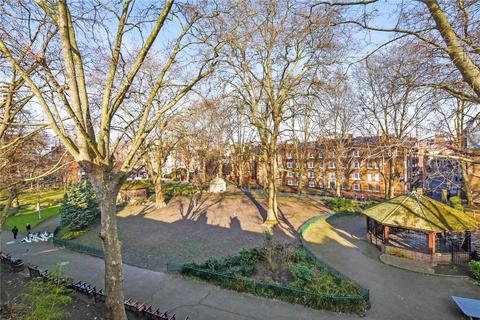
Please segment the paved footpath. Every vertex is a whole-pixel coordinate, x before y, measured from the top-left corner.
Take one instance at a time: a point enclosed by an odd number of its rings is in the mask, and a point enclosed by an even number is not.
[[[380,253],[375,247],[363,240],[365,233],[365,222],[364,217],[349,217],[330,220],[321,219],[316,222],[305,232],[304,237],[312,251],[317,257],[348,276],[370,290],[372,307],[367,314],[367,319],[413,319],[417,320],[426,319],[465,319],[450,297],[454,295],[480,299],[480,287],[470,279],[457,278],[422,274],[397,268],[383,264],[378,258]]]
[[[184,319],[188,316],[190,320],[207,320],[218,319],[222,320],[267,319],[277,320],[308,319],[359,319],[358,315],[340,315],[331,312],[314,310],[301,306],[236,292],[219,288],[204,282],[184,278],[178,275],[160,272],[124,265],[124,292],[126,297],[145,302],[166,311],[176,313],[178,320]],[[15,257],[23,259],[26,263],[36,265],[43,269],[51,270],[59,263],[65,266],[65,273],[74,279],[88,282],[100,288],[104,288],[104,264],[102,259],[97,258],[54,246],[50,243],[6,244],[12,240],[11,232],[3,231],[0,250],[11,254]]]

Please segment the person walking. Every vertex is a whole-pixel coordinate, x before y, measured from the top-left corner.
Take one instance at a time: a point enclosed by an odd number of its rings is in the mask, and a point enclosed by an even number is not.
[[[19,230],[18,229],[15,225],[12,230],[12,232],[15,240],[16,238],[17,240],[17,235]]]
[[[31,233],[31,225],[28,223],[26,226],[26,233],[29,234]]]

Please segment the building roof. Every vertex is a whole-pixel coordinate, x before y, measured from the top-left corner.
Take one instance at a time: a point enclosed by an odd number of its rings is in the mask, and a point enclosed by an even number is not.
[[[477,225],[475,219],[468,215],[443,203],[416,192],[412,192],[389,200],[363,211],[365,215],[387,226],[430,232],[457,231],[471,231],[476,229]]]

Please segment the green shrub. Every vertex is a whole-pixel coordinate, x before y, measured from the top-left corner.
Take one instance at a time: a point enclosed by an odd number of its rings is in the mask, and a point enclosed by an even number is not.
[[[480,280],[480,260],[476,260],[478,261],[471,261],[469,264],[470,270],[474,279],[479,280]]]
[[[144,189],[153,186],[151,180],[145,179],[147,180],[135,180],[127,181],[122,185],[121,189],[124,190]]]
[[[70,291],[65,287],[65,282],[61,281],[61,274],[60,269],[57,268],[51,280],[45,282],[40,278],[34,278],[29,282],[25,291],[22,295],[22,299],[25,303],[26,307],[26,316],[22,317],[23,320],[52,320],[63,319],[66,313],[64,306],[70,303],[72,299],[69,295]]]
[[[309,267],[302,263],[295,263],[290,269],[291,273],[294,278],[294,286],[302,288],[309,284],[313,282],[313,276],[314,276],[312,271]]]
[[[463,207],[461,198],[457,196],[451,196],[449,200],[452,207],[463,212],[464,212],[464,207]]]
[[[97,221],[100,215],[100,210],[94,193],[90,184],[84,180],[80,182],[69,186],[65,194],[60,208],[61,222],[61,226],[71,231],[77,231],[85,229]]]
[[[336,198],[327,198],[323,200],[323,201],[328,208],[334,211],[356,211],[356,208],[357,209],[352,200],[348,199]]]

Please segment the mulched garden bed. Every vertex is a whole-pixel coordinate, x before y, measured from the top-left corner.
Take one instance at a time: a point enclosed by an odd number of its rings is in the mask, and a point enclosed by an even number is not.
[[[279,244],[272,240],[271,236],[267,235],[263,246],[259,248],[241,250],[238,255],[227,257],[223,259],[211,258],[200,264],[193,263],[185,264],[179,268],[182,274],[202,279],[225,288],[283,300],[288,302],[301,304],[316,309],[323,309],[341,312],[349,312],[364,313],[367,308],[365,291],[355,283],[333,272],[328,268],[319,264],[303,246],[296,244]]]

